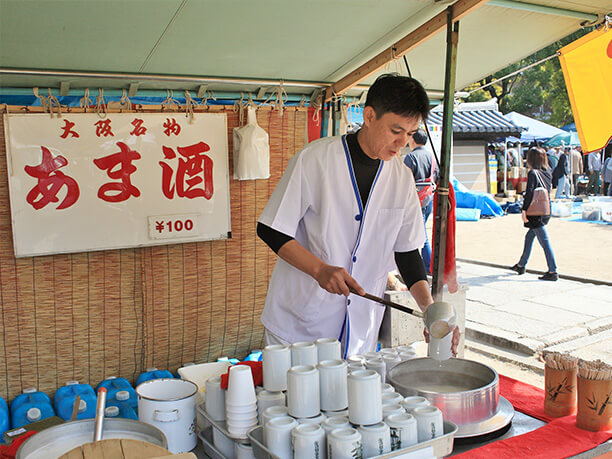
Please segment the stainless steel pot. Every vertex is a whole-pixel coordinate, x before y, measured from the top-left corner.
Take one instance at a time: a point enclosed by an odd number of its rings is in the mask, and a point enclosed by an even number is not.
[[[20,447],[16,455],[16,459],[44,459],[55,458],[81,445],[92,442],[94,433],[95,419],[87,419],[78,421],[69,422],[46,429],[27,439]],[[145,441],[167,449],[167,443],[166,438],[162,431],[153,426],[135,420],[106,418],[104,422],[103,439],[131,439]]]
[[[425,397],[442,411],[445,419],[457,424],[459,428],[458,437],[485,433],[478,430],[491,431],[490,421],[494,419],[496,424],[500,424],[502,417],[508,422],[512,417],[506,420],[507,402],[503,403],[504,415],[500,416],[499,378],[495,370],[478,362],[455,358],[444,361],[437,361],[426,357],[403,362],[390,369],[388,376],[389,381],[403,396],[418,395]]]

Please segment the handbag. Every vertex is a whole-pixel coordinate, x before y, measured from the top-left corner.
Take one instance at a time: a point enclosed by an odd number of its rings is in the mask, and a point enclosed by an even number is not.
[[[547,189],[544,185],[537,171],[533,170],[540,185],[534,189],[532,199],[530,204],[526,212],[526,216],[545,216],[550,215],[550,201],[549,194]]]

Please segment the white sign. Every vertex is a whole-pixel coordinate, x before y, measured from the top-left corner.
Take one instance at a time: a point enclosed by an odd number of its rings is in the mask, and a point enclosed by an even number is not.
[[[227,121],[225,114],[196,114],[192,123],[181,113],[154,114],[134,113],[110,114],[104,119],[95,114],[69,114],[57,118],[44,114],[4,115],[15,257],[130,247],[227,238],[231,228],[230,223]]]

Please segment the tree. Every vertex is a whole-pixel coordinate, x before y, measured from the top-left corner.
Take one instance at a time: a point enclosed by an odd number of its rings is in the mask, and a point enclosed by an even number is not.
[[[573,118],[563,75],[558,58],[553,58],[508,78],[470,94],[466,101],[471,102],[483,101],[495,97],[502,112],[508,112],[515,111],[522,114],[533,117],[557,126],[561,126],[572,122]],[[585,27],[517,62],[469,86],[462,90],[469,92],[514,72],[554,54],[561,48],[590,32],[594,27]]]

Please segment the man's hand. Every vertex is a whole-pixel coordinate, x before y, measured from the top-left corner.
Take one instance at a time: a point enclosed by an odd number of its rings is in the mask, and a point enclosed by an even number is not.
[[[453,333],[452,344],[451,348],[453,356],[456,357],[458,344],[459,344],[460,336],[460,331],[458,326],[455,326],[452,332]],[[423,331],[426,343],[429,343],[430,337],[429,333],[426,327],[425,327]]]
[[[349,296],[351,289],[355,290],[359,295],[364,295],[366,292],[358,283],[344,268],[330,265],[324,264],[318,271],[314,277],[322,288],[331,293]]]

